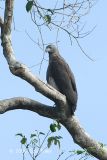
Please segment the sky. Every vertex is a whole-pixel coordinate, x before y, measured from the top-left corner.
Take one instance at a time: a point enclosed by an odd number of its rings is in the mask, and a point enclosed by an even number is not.
[[[68,37],[63,34],[59,35],[60,40],[59,47],[60,52],[71,68],[75,76],[78,92],[78,100],[77,109],[75,113],[84,129],[96,140],[105,144],[107,144],[107,129],[106,125],[107,118],[106,114],[107,110],[107,76],[106,72],[107,68],[107,53],[106,55],[107,47],[107,22],[105,18],[107,14],[106,5],[107,7],[107,0],[99,0],[96,4],[91,10],[91,12],[82,20],[86,21],[86,30],[91,30],[95,25],[96,27],[92,33],[86,37],[80,40],[80,44],[84,49],[87,54],[94,59],[94,62],[90,61],[81,51],[74,41],[71,47]],[[28,136],[36,130],[47,132],[50,123],[54,122],[50,119],[42,117],[35,113],[28,111],[18,110],[7,112],[0,116],[0,158],[10,160],[20,160],[23,158],[19,152],[20,148],[20,140],[16,138],[15,134],[21,132]],[[42,80],[46,82],[46,72],[48,61],[44,61],[42,67],[40,75],[39,72],[39,66],[31,67],[32,66],[40,63],[43,53],[38,46],[34,44],[26,34],[25,31],[26,31],[31,35],[34,40],[37,40],[38,34],[34,26],[30,20],[30,16],[26,13],[25,8],[26,0],[20,1],[16,0],[15,3],[14,19],[15,21],[15,29],[12,33],[12,39],[14,51],[17,59],[28,66],[35,75],[36,75]],[[28,97],[46,104],[52,105],[53,103],[45,97],[36,92],[34,88],[28,84],[28,83],[21,79],[12,75],[9,70],[5,59],[2,53],[2,47],[0,47],[0,86],[1,90],[0,97],[1,100],[20,96],[24,97]],[[62,150],[66,152],[72,150],[79,149],[79,147],[73,142],[72,138],[63,126],[61,130],[57,133],[64,137],[61,142]],[[56,147],[52,147],[49,152],[43,154],[39,159],[49,159],[51,156],[51,160],[55,160],[57,155],[61,151]],[[44,28],[43,35],[45,38],[47,43],[50,43],[55,40],[54,32],[46,32]],[[0,10],[0,14],[3,14],[2,10]],[[1,0],[0,5],[4,3]],[[44,56],[48,59],[47,55]],[[96,158],[91,158],[93,160]]]

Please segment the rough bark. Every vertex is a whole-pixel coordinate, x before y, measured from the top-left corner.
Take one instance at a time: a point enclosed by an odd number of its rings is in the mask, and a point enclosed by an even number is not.
[[[54,119],[57,119],[57,108],[55,107],[50,106],[43,104],[31,99],[23,97],[16,97],[12,98],[3,100],[0,101],[0,114],[2,114],[8,111],[14,110],[17,109],[29,110],[37,113],[42,116]]]
[[[39,79],[29,71],[29,70],[25,65],[21,63],[16,60],[12,46],[11,37],[11,27],[13,12],[13,8],[14,0],[6,0],[5,5],[4,23],[1,17],[0,18],[1,38],[2,45],[3,49],[3,53],[6,59],[10,69],[11,73],[17,76],[26,81],[34,87],[36,91],[40,92],[41,94],[55,102],[56,106],[55,107],[49,106],[46,105],[28,98],[19,97],[3,100],[0,101],[0,114],[2,114],[8,111],[16,109],[24,109],[32,111],[37,113],[42,116],[50,118],[59,120],[65,127],[68,130],[72,137],[75,143],[76,143],[80,146],[85,149],[92,155],[97,158],[101,160],[107,160],[107,148],[102,147],[99,143],[92,139],[81,126],[79,122],[76,117],[77,116],[70,116],[68,112],[67,113],[68,104],[67,104],[65,96],[63,95],[52,87],[50,85],[46,84]]]

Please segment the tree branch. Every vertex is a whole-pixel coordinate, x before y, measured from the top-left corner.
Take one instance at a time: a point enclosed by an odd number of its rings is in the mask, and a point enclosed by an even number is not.
[[[1,27],[1,37],[3,49],[3,53],[6,59],[10,69],[11,73],[23,79],[29,83],[39,92],[48,98],[54,101],[55,103],[62,104],[66,103],[66,99],[64,95],[63,95],[55,89],[49,85],[41,81],[41,80],[31,73],[29,69],[25,65],[21,63],[16,60],[12,46],[11,37],[11,27],[13,11],[13,0],[6,0],[6,5],[5,12],[4,23]]]
[[[38,102],[28,98],[22,97],[24,98],[20,97],[16,97],[14,98],[2,100],[0,102],[0,114],[2,114],[8,111],[14,110],[17,109],[29,110],[37,113],[42,116],[54,119],[57,119],[57,108],[55,107],[50,106],[42,104],[43,103]]]
[[[102,146],[100,142],[99,143],[93,139],[91,137],[82,127],[80,124],[80,123],[76,117],[75,116],[71,116],[73,117],[68,118],[62,122],[62,123],[69,132],[71,135],[75,143],[82,147],[84,149],[91,155],[92,155],[100,160],[107,160],[107,148],[103,146]]]
[[[65,96],[63,95],[59,92],[49,85],[44,83],[31,73],[27,67],[16,60],[12,46],[11,39],[11,27],[13,12],[13,4],[14,0],[6,0],[5,5],[5,7],[4,24],[2,18],[0,18],[1,35],[1,39],[3,48],[3,53],[6,59],[9,66],[11,73],[23,79],[33,86],[36,90],[48,98],[54,101],[57,105],[56,107],[53,107],[42,104],[33,100],[27,98],[23,98],[19,97],[20,98],[14,98],[1,101],[0,102],[0,113],[4,113],[7,111],[17,109],[25,109],[30,110],[39,114],[46,117],[59,120],[66,128],[69,132],[73,138],[75,143],[76,143],[86,150],[92,155],[97,158],[101,160],[107,160],[107,149],[103,147],[89,136],[83,129],[78,121],[75,116],[69,116],[65,114],[66,112],[67,104]]]

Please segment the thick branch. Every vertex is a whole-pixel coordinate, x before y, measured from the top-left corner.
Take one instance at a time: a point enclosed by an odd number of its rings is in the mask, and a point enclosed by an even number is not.
[[[88,154],[89,153],[100,160],[107,160],[107,148],[104,147],[99,143],[93,139],[91,137],[81,126],[80,123],[75,116],[71,116],[73,117],[68,118],[61,123],[66,127],[66,128],[69,132],[73,138],[74,142],[80,146],[84,149],[87,150]]]
[[[88,152],[97,158],[101,160],[107,160],[107,149],[103,148],[100,144],[93,140],[84,130],[80,125],[80,124],[75,117],[76,116],[68,117],[67,118],[66,113],[64,118],[63,114],[56,108],[58,107],[53,107],[47,106],[38,102],[25,98],[12,98],[14,99],[0,101],[0,113],[3,113],[10,110],[17,109],[27,109],[36,112],[41,115],[47,117],[51,118],[60,119],[61,123],[65,126],[73,138],[76,143],[79,144],[82,148],[87,149]],[[42,94],[55,102],[61,106],[61,110],[64,111],[67,106],[65,96],[63,95],[52,87],[44,83],[31,73],[27,67],[16,60],[12,46],[11,39],[11,27],[13,11],[13,0],[6,0],[5,6],[6,8],[5,7],[4,25],[2,20],[0,17],[1,37],[3,49],[3,53],[9,65],[9,67],[12,73],[17,76],[25,80],[33,86],[36,90]]]
[[[6,0],[5,3],[5,8],[4,21],[4,30],[5,34],[10,34],[11,32],[11,26],[13,14],[13,12],[14,0]]]
[[[50,99],[59,104],[66,103],[66,98],[62,94],[52,87],[47,84],[46,84],[40,80],[34,75],[31,73],[27,67],[16,60],[12,46],[11,39],[11,26],[13,11],[13,1],[9,0],[7,0],[6,3],[5,14],[4,23],[1,27],[1,37],[3,49],[3,53],[9,65],[10,70],[12,73],[13,74],[25,80],[29,83],[39,92]]]
[[[28,98],[22,97],[24,98],[20,97],[15,97],[17,98],[14,98],[3,100],[0,101],[0,114],[2,114],[8,111],[9,111],[17,109],[21,109],[28,110],[35,112],[42,116],[54,119],[57,119],[57,108],[55,107],[50,106],[42,104],[43,103],[38,102]]]
[[[75,143],[76,143],[84,149],[86,149],[88,153],[89,153],[95,157],[101,160],[107,160],[107,149],[101,146],[101,144],[92,139],[85,131],[81,126],[79,122],[75,116],[72,116],[72,117],[64,119],[61,120],[61,122],[66,128],[69,132],[73,138]],[[2,114],[6,112],[11,110],[20,109],[29,110],[37,113],[42,116],[54,119],[58,119],[59,117],[59,116],[58,112],[57,107],[53,107],[42,104],[36,101],[32,100],[28,98],[15,97],[17,98],[13,98],[0,101],[0,114]]]

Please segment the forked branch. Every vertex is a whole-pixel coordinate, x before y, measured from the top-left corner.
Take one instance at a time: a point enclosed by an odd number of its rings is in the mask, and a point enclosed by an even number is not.
[[[75,116],[67,116],[65,111],[67,107],[66,99],[64,95],[63,95],[59,92],[49,85],[43,82],[30,72],[28,68],[24,65],[16,60],[12,46],[11,37],[11,27],[13,12],[13,4],[14,0],[6,0],[5,5],[4,24],[2,18],[0,18],[1,36],[1,40],[3,49],[3,53],[6,59],[9,66],[11,72],[15,75],[26,81],[34,87],[36,91],[40,92],[41,94],[55,102],[56,106],[57,107],[53,107],[45,105],[33,100],[27,98],[23,98],[19,97],[0,101],[0,113],[4,113],[7,111],[17,109],[25,109],[30,110],[39,114],[46,117],[59,120],[66,128],[69,132],[73,138],[75,142],[83,148],[87,150],[90,154],[97,158],[101,160],[107,160],[107,148],[103,147],[102,146],[102,145],[91,138],[85,131],[81,126],[79,122]]]

